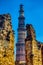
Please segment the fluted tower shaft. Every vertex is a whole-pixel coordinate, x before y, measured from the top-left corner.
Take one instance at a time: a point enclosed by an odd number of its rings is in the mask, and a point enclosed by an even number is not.
[[[24,19],[25,21],[24,12],[23,5],[20,5],[19,15],[18,20],[19,20],[18,25],[18,38],[16,46],[16,61],[19,61],[19,64],[22,64],[20,63],[25,64],[25,42],[26,32],[25,27],[25,23]]]

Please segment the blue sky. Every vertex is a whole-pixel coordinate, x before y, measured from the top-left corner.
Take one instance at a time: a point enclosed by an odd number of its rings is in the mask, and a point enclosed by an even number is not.
[[[17,33],[18,21],[19,11],[18,13],[19,9],[19,5],[22,3],[24,5],[24,9],[25,13],[24,11],[25,17],[25,21],[26,25],[28,22],[30,25],[30,22],[33,26],[36,32],[36,39],[42,42],[43,42],[43,0],[0,0],[0,14],[4,14],[9,13],[11,14],[12,20],[11,19],[13,28],[15,31],[15,39],[17,39]]]

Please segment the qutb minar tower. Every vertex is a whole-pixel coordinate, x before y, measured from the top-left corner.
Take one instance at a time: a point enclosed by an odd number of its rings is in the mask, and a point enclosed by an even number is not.
[[[16,59],[17,65],[25,65],[26,61],[25,63],[26,60],[25,57],[25,41],[26,33],[25,24],[24,19],[25,21],[24,12],[23,5],[20,5],[19,15],[18,20],[19,20],[18,25],[18,38],[16,46]]]

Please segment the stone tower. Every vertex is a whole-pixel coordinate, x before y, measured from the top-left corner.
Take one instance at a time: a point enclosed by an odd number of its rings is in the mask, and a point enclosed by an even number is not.
[[[18,62],[17,65],[25,65],[26,61],[25,63],[25,41],[26,33],[25,26],[25,22],[24,11],[22,3],[20,6],[19,15],[18,21],[19,19],[18,26],[18,38],[16,46],[16,62]]]
[[[36,38],[35,32],[33,26],[31,24],[27,24],[26,28],[27,30],[27,36],[25,42],[26,54],[26,65],[42,65],[42,61],[41,52],[41,46],[40,42],[37,41]]]
[[[10,14],[3,14],[5,15],[0,15],[0,65],[15,65],[14,60],[14,34],[12,28],[11,22],[11,18]]]

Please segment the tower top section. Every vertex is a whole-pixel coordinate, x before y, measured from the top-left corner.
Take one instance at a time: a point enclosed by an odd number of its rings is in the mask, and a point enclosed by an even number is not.
[[[21,3],[20,7],[20,11],[18,12],[24,12],[23,5]]]
[[[24,14],[24,9],[22,4],[20,5],[19,14],[19,19],[22,19],[20,18],[25,19]]]

